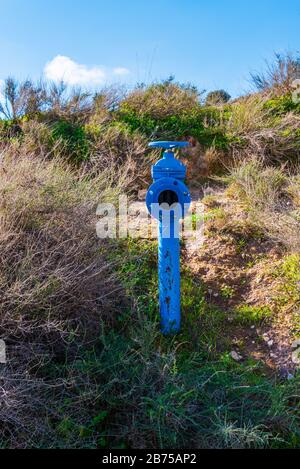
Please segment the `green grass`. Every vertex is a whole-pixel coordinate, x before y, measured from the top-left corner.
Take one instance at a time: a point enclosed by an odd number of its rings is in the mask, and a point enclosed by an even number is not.
[[[77,388],[74,400],[89,406],[95,415],[82,425],[82,416],[68,416],[69,407],[74,408],[74,402],[68,403],[61,410],[62,420],[57,427],[60,431],[63,443],[68,445],[75,439],[79,447],[91,447],[125,448],[139,446],[159,448],[222,447],[230,448],[265,447],[297,447],[300,442],[296,418],[297,406],[297,380],[283,384],[274,382],[266,377],[259,365],[250,363],[243,365],[235,364],[227,354],[212,362],[201,352],[188,353],[180,340],[161,338],[155,325],[144,320],[134,320],[126,333],[106,332],[100,338],[98,351],[90,353],[75,363],[71,373],[69,367],[61,372],[61,378],[80,377],[79,381],[93,383],[95,398],[90,403],[84,385]]]
[[[273,272],[273,276],[278,280],[279,284],[278,289],[278,293],[275,300],[279,308],[288,309],[292,312],[293,332],[296,337],[300,337],[300,316],[299,312],[300,298],[300,258],[298,254],[292,254],[285,257],[276,268]]]
[[[281,280],[280,290],[282,294],[282,301],[287,302],[292,301],[297,303],[300,302],[300,291],[299,287],[300,281],[300,258],[297,254],[293,254],[286,257],[275,270],[274,275],[277,278]]]
[[[288,382],[279,382],[267,376],[263,366],[252,361],[237,365],[230,357],[229,351],[218,352],[218,345],[224,338],[225,314],[205,303],[203,288],[196,281],[188,270],[183,269],[182,282],[182,310],[183,322],[181,335],[167,339],[160,334],[157,300],[156,243],[129,239],[114,245],[114,259],[117,263],[117,273],[128,296],[128,309],[120,314],[119,321],[113,328],[103,324],[98,346],[85,353],[71,365],[52,367],[52,373],[62,379],[76,378],[77,386],[73,397],[65,402],[59,410],[62,419],[55,424],[60,435],[62,447],[75,444],[79,447],[112,448],[146,447],[151,448],[293,448],[300,447],[299,418],[299,376]],[[270,315],[266,309],[243,307],[237,313],[243,324],[255,323]],[[74,411],[76,401],[89,410],[86,419]]]
[[[237,308],[234,312],[234,321],[239,324],[247,326],[248,325],[258,325],[262,323],[269,320],[272,316],[272,312],[269,307],[265,306],[256,306],[242,305]]]

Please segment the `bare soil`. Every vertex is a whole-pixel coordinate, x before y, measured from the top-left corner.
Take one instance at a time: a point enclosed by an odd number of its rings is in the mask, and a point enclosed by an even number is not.
[[[203,245],[199,249],[199,244],[195,243],[195,250],[192,245],[184,254],[184,261],[195,276],[197,280],[203,284],[206,294],[207,302],[225,311],[228,316],[228,326],[224,332],[232,344],[232,350],[237,352],[245,359],[250,357],[263,362],[272,371],[279,371],[285,378],[294,372],[295,366],[292,361],[292,320],[289,311],[280,311],[276,305],[276,296],[278,288],[278,281],[272,274],[272,266],[276,265],[283,255],[279,246],[269,240],[249,235],[241,237],[236,221],[243,216],[233,202],[228,200],[223,192],[214,192],[217,200],[216,205],[227,209],[231,216],[223,220],[214,220],[206,223]],[[264,321],[258,326],[254,324],[244,326],[235,321],[234,316],[238,307],[246,305],[256,307],[268,307],[272,312],[272,317]]]

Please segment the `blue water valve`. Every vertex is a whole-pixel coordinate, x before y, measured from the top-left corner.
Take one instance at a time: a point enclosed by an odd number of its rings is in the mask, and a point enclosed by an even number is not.
[[[153,184],[149,188],[146,198],[146,204],[150,215],[158,220],[158,261],[159,295],[161,323],[161,327],[163,334],[173,334],[179,332],[181,319],[180,314],[180,261],[179,224],[181,219],[185,217],[189,209],[191,201],[190,193],[184,181],[186,174],[186,166],[174,156],[174,149],[188,146],[189,142],[159,141],[160,142],[150,142],[149,147],[156,148],[161,148],[165,150],[161,159],[157,163],[152,166],[151,172],[153,180]]]

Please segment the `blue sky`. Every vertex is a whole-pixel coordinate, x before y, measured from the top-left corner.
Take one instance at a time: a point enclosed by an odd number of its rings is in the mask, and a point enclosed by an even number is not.
[[[19,78],[39,78],[44,74],[49,78],[58,79],[62,76],[70,83],[95,88],[120,81],[132,85],[138,81],[148,82],[155,79],[163,79],[174,73],[177,80],[195,84],[201,89],[225,88],[235,97],[249,89],[249,72],[263,69],[265,59],[271,59],[275,51],[300,51],[300,0],[212,0],[208,1],[196,0],[59,0],[0,0],[1,23],[0,34],[0,80],[11,74]]]

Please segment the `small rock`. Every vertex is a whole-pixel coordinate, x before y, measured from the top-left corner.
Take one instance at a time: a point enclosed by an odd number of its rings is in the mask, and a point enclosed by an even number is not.
[[[292,354],[292,362],[297,365],[300,365],[300,349],[295,350]]]
[[[274,359],[278,358],[277,357],[277,355],[273,353],[270,353],[270,357]]]
[[[240,354],[235,351],[232,351],[230,354],[231,358],[236,361],[238,362],[242,360],[243,360],[243,358]]]
[[[267,343],[268,346],[271,347],[273,346],[274,342],[273,340],[269,340]]]
[[[292,344],[292,348],[293,350],[299,348],[300,348],[300,339],[296,339]]]
[[[218,293],[214,293],[213,295],[214,297],[218,297],[220,295]]]
[[[252,330],[255,329],[255,325],[252,325],[251,328]]]

